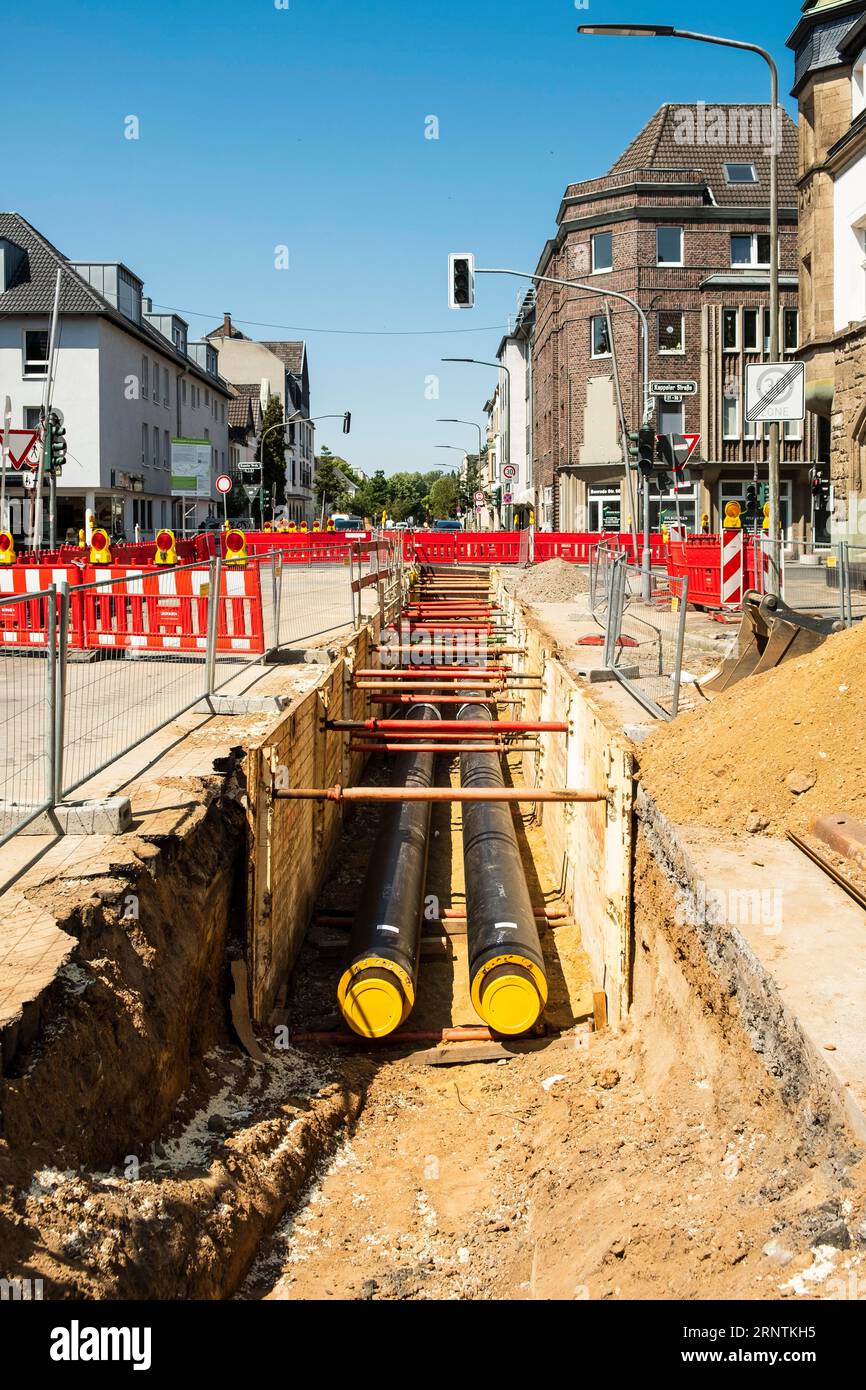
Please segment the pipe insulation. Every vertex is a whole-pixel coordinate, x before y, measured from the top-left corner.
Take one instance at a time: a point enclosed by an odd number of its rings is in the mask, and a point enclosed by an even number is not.
[[[385,804],[349,940],[347,964],[338,986],[338,1005],[351,1030],[364,1037],[379,1038],[388,1035],[408,1018],[415,1001],[420,953],[432,802],[428,801],[398,801]],[[403,787],[428,790],[433,786],[436,752],[428,750],[403,753],[395,763],[395,783]],[[433,705],[418,702],[407,709],[407,718],[437,721],[439,713]]]
[[[531,1029],[544,1011],[548,992],[544,960],[509,801],[465,801],[462,810],[470,989],[472,1003],[480,1017],[496,1033],[515,1037]],[[467,751],[461,753],[461,786],[466,789],[506,789],[500,757],[495,751]],[[489,707],[482,703],[466,703],[457,712],[460,722],[494,721]]]

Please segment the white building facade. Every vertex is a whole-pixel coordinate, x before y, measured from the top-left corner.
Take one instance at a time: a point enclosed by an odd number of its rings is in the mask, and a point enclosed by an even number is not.
[[[13,430],[39,427],[47,367],[48,337],[57,270],[61,270],[61,293],[52,405],[62,413],[68,451],[57,485],[57,536],[60,541],[84,528],[86,512],[115,536],[151,538],[160,526],[192,530],[218,509],[214,478],[228,463],[227,385],[218,375],[216,354],[187,340],[187,324],[175,315],[156,316],[142,293],[142,281],[121,263],[70,262],[18,214],[0,214],[0,398],[11,397]],[[174,455],[181,439],[196,439],[208,452],[208,468],[195,497],[180,496],[172,484]],[[10,527],[18,540],[27,532],[28,498],[21,470],[10,469],[7,479]]]

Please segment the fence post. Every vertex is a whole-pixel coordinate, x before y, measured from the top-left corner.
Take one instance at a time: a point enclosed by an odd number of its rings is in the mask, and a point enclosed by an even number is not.
[[[846,627],[853,627],[853,606],[850,583],[850,556],[848,544],[844,542],[839,542],[839,582],[841,605],[841,620]]]
[[[608,593],[607,618],[605,632],[604,663],[605,669],[613,669],[621,625],[625,590],[626,568],[622,558],[618,556],[614,561],[609,571],[607,593]]]
[[[672,719],[677,716],[679,703],[687,610],[688,606],[688,576],[683,576],[682,583],[679,612],[673,678],[672,701]]]
[[[46,619],[46,709],[45,750],[47,767],[46,788],[46,797],[53,809],[57,802],[57,778],[56,715],[57,693],[56,673],[57,665],[57,587],[53,584],[48,587]]]
[[[205,670],[205,696],[210,696],[214,693],[215,683],[215,669],[218,634],[218,624],[222,565],[221,558],[218,554],[211,563],[207,642]]]
[[[52,805],[56,807],[63,799],[64,754],[69,614],[70,599],[68,581],[61,581],[57,587],[59,621],[57,629],[57,650],[54,681],[55,690],[54,709],[54,785],[52,791]]]

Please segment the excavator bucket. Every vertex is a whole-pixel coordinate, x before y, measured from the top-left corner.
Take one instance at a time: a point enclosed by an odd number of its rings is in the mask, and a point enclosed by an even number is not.
[[[701,692],[710,695],[718,694],[745,678],[771,669],[790,659],[801,656],[813,650],[842,626],[838,619],[819,618],[793,610],[775,595],[762,595],[755,591],[749,591],[744,595],[742,620],[734,653],[724,661],[716,675],[700,685]]]

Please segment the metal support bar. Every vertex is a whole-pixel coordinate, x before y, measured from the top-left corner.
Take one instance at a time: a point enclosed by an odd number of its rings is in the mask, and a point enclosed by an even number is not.
[[[490,802],[502,801],[511,802],[599,803],[608,801],[608,793],[576,789],[524,788],[502,787],[458,788],[436,787],[427,788],[403,787],[344,787],[339,784],[329,788],[279,788],[272,793],[275,799],[365,803],[404,801],[429,801],[439,803],[483,801]]]

